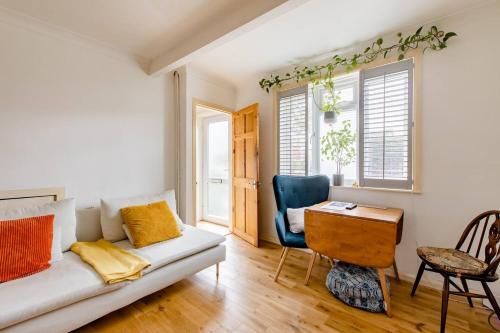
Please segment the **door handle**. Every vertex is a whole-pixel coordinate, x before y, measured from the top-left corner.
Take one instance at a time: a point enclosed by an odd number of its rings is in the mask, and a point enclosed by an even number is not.
[[[247,183],[255,188],[261,185],[261,182],[260,181],[252,180]]]
[[[217,179],[212,178],[208,180],[210,181],[208,182],[215,183],[221,183],[224,181],[221,179]]]

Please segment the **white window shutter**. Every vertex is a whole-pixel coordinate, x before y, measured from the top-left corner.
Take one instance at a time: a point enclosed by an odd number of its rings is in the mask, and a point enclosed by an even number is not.
[[[308,132],[308,117],[307,86],[297,88],[281,92],[277,95],[279,100],[278,131],[278,173],[282,175],[295,175],[302,176],[307,175],[308,165]]]
[[[411,59],[362,71],[360,81],[360,161],[359,166],[360,186],[389,188],[412,189],[412,120],[413,92],[413,62]]]

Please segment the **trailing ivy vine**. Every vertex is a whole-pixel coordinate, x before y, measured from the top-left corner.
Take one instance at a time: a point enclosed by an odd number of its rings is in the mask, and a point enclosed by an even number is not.
[[[303,80],[310,80],[314,86],[322,85],[328,93],[327,98],[322,104],[320,109],[325,112],[332,111],[337,113],[340,111],[337,104],[339,98],[334,93],[334,72],[337,68],[342,67],[348,72],[351,71],[359,65],[369,63],[375,60],[381,55],[385,58],[393,52],[398,52],[398,60],[403,60],[408,51],[414,49],[423,48],[424,53],[428,49],[438,51],[447,47],[448,40],[453,37],[458,35],[454,32],[446,32],[439,30],[436,26],[432,26],[426,33],[422,33],[423,26],[417,29],[415,33],[404,38],[401,33],[397,34],[399,41],[393,45],[387,46],[383,46],[384,41],[380,37],[369,46],[361,53],[356,53],[350,57],[346,57],[335,54],[328,63],[322,65],[297,67],[292,71],[283,75],[272,75],[268,78],[262,78],[259,82],[260,87],[268,92],[274,87],[281,87],[285,82],[292,81],[299,82]]]

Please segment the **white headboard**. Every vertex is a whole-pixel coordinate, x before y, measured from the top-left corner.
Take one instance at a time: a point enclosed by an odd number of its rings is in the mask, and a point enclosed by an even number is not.
[[[20,208],[38,205],[49,202],[56,201],[64,199],[65,192],[64,188],[41,188],[43,189],[20,190],[0,191],[0,209],[15,208]]]

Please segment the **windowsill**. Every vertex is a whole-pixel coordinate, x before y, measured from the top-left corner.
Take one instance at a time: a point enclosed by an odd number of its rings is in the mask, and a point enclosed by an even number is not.
[[[421,190],[415,189],[408,190],[404,189],[396,189],[384,188],[364,187],[343,186],[336,186],[330,185],[333,191],[335,188],[344,189],[356,190],[367,191],[374,191],[389,192],[398,193],[417,194],[422,194]]]

